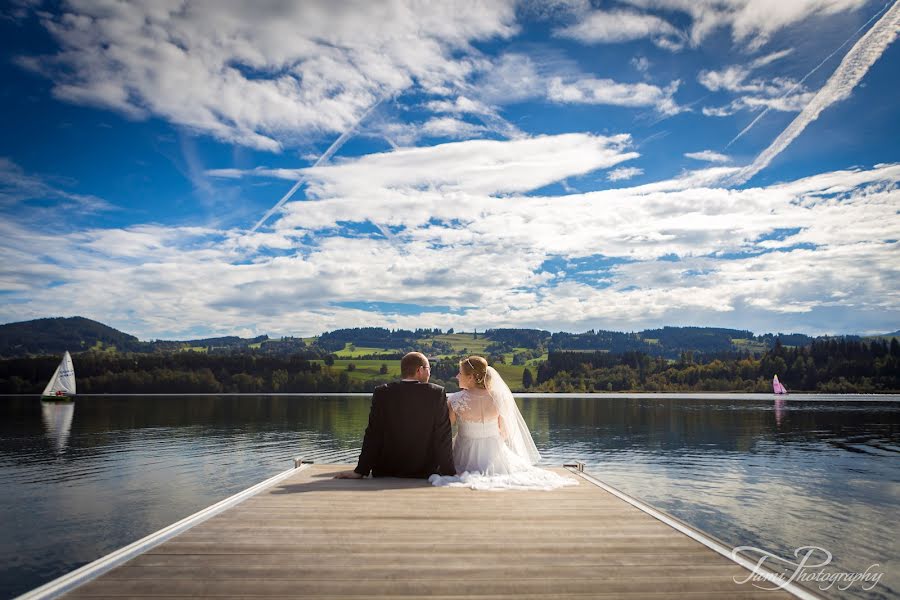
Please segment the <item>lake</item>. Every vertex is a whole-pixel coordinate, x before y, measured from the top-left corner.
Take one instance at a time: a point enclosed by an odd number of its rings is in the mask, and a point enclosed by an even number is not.
[[[822,594],[837,598],[900,598],[900,526],[900,396],[826,396],[792,395],[783,400],[760,394],[620,394],[585,397],[560,395],[519,397],[518,402],[547,466],[578,458],[592,475],[678,517],[733,546],[754,546],[788,558],[801,546],[820,546],[833,554],[833,571],[863,572],[875,563],[884,575],[870,592],[857,584],[842,592],[834,586]],[[290,467],[296,455],[322,462],[355,462],[368,415],[368,396],[84,396],[71,405],[42,404],[36,397],[0,397],[0,597],[16,596]]]

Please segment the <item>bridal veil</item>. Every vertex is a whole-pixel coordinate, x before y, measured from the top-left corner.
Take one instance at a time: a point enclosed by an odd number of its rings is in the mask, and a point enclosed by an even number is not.
[[[492,398],[497,408],[503,423],[502,435],[506,444],[513,453],[533,465],[541,461],[541,456],[534,443],[529,430],[517,406],[511,391],[497,371],[490,365],[487,369],[487,377],[485,381],[485,386]]]

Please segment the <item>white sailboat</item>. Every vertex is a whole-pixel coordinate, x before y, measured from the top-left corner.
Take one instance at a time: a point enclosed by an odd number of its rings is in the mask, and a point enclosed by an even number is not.
[[[41,395],[41,399],[45,401],[65,401],[72,400],[76,394],[76,387],[74,367],[70,354],[66,351],[61,361]]]

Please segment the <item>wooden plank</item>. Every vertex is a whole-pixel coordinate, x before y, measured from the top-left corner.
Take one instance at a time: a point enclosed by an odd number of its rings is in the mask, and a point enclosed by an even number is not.
[[[608,593],[600,590],[584,594],[567,593],[566,598],[578,598],[604,600],[631,599],[656,600],[671,600],[672,594],[667,591],[621,591]],[[550,596],[546,594],[495,594],[485,595],[478,593],[466,596],[466,600],[547,600]],[[755,589],[727,593],[728,600],[764,600],[773,597],[772,592]],[[719,591],[706,592],[684,591],[678,594],[678,599],[693,600],[722,600],[723,594]],[[455,595],[429,595],[429,600],[459,600],[461,596]],[[121,600],[121,595],[93,595],[88,597],[94,600]],[[188,600],[198,597],[190,595],[165,595],[166,600]],[[383,600],[409,600],[410,596],[403,596],[388,594],[378,597]],[[127,597],[134,600],[152,600],[160,598],[154,595],[133,595]],[[244,598],[244,596],[224,595],[219,598]],[[319,598],[328,598],[328,596],[315,595]],[[330,596],[330,598],[339,598],[342,596]],[[285,596],[293,598],[297,596]]]
[[[791,595],[734,583],[748,574],[745,569],[608,492],[584,481],[578,486],[550,491],[479,492],[463,488],[435,488],[420,480],[333,480],[330,475],[350,465],[314,465],[71,592],[69,598],[178,597],[435,597],[548,598],[670,598],[787,598]]]
[[[674,553],[663,548],[654,553],[651,549],[639,554],[624,553],[618,554],[561,554],[557,552],[538,552],[520,551],[506,553],[500,556],[485,553],[465,552],[471,563],[477,565],[489,563],[499,568],[512,568],[524,565],[557,566],[579,568],[592,568],[653,565],[663,567],[696,565],[707,553],[707,549],[691,549]],[[309,554],[289,553],[258,555],[254,554],[161,554],[147,553],[134,559],[129,565],[163,568],[178,567],[197,569],[206,567],[215,568],[226,568],[260,564],[278,568],[303,566],[318,569],[354,567],[361,568],[359,556],[342,553],[329,553]],[[366,557],[364,567],[383,568],[402,564],[411,569],[421,566],[429,567],[435,564],[448,564],[459,556],[459,552],[449,552],[444,548],[427,554],[412,552],[397,552],[389,554],[373,554]]]
[[[656,564],[595,568],[586,572],[584,565],[503,565],[502,576],[507,579],[556,579],[579,578],[586,579],[609,578],[613,572],[616,579],[646,578],[685,579],[716,577],[742,576],[742,567],[732,564],[696,565],[688,571],[681,565],[664,567]],[[287,569],[281,566],[264,563],[229,564],[224,566],[200,565],[169,565],[165,571],[167,580],[182,579],[211,578],[218,579],[319,580],[345,579],[349,573],[347,567],[312,565],[300,562]],[[476,562],[467,556],[448,560],[421,564],[414,567],[408,564],[396,562],[391,565],[355,565],[352,569],[353,577],[367,579],[372,578],[426,580],[442,578],[476,580],[496,580],[500,572],[498,566],[491,561]],[[159,579],[160,571],[156,566],[124,566],[110,573],[108,579]]]
[[[618,579],[613,575],[605,577],[507,579],[499,572],[494,580],[470,580],[463,578],[442,577],[428,580],[421,580],[404,577],[389,579],[383,576],[369,577],[356,577],[349,571],[344,578],[337,580],[284,579],[280,580],[264,579],[159,579],[121,580],[101,578],[75,591],[72,597],[89,597],[93,595],[110,595],[129,596],[137,594],[167,596],[171,594],[209,597],[226,596],[288,597],[343,596],[376,597],[388,594],[423,597],[434,594],[455,596],[486,595],[499,593],[512,594],[542,594],[557,598],[569,594],[589,594],[598,590],[608,593],[666,591],[672,596],[688,591],[719,592],[720,597],[737,587],[730,576],[672,579],[643,577],[639,579]]]

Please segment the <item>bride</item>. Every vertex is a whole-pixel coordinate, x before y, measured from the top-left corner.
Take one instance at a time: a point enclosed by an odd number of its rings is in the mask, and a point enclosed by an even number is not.
[[[548,490],[569,485],[577,485],[577,481],[534,466],[541,458],[509,388],[497,372],[480,356],[471,356],[459,362],[459,372],[456,377],[462,390],[448,396],[451,423],[458,424],[458,433],[453,442],[453,456],[458,476],[432,475],[428,480],[435,486],[462,486],[474,489],[503,489],[507,488]]]

